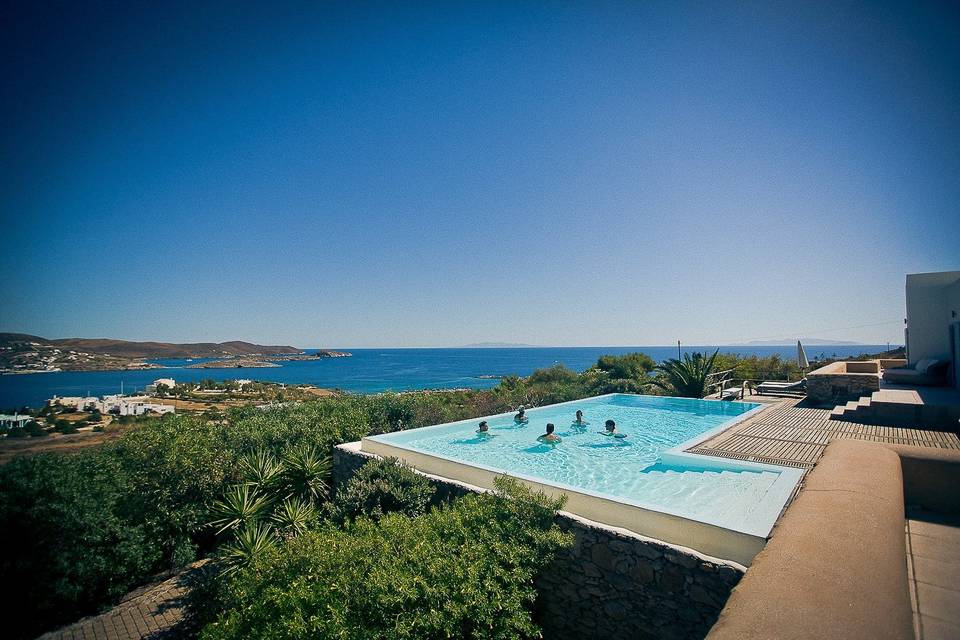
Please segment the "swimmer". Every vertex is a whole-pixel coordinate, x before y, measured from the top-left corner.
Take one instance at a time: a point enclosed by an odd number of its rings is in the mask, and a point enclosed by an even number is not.
[[[576,410],[576,418],[574,424],[578,426],[586,425],[590,422],[583,419],[583,414],[582,410]]]
[[[555,425],[551,423],[547,423],[546,428],[546,433],[538,437],[537,440],[545,443],[554,444],[561,442],[562,440],[560,437],[554,434]]]
[[[514,418],[514,421],[519,424],[524,424],[529,422],[529,418],[526,417],[524,408],[521,406],[518,412]]]
[[[610,436],[621,439],[627,437],[626,434],[623,434],[617,431],[616,427],[616,423],[612,420],[609,419],[605,421],[605,431],[597,432],[603,435],[610,437]]]
[[[479,427],[476,432],[479,436],[484,437],[495,437],[495,435],[489,432],[489,427],[487,421],[481,421],[478,426]]]

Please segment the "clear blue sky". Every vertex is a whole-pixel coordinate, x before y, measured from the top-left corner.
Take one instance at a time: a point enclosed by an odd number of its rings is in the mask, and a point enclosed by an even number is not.
[[[304,346],[450,346],[488,340],[563,345],[707,344],[796,335],[878,342],[902,340],[904,274],[960,268],[960,10],[956,3],[759,3],[440,3],[407,8],[368,5],[199,3],[11,9],[2,17],[3,125],[0,154],[3,250],[0,254],[0,329],[44,335],[187,341],[239,339]]]

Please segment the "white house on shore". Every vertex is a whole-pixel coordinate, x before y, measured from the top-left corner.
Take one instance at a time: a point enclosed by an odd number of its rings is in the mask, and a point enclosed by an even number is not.
[[[931,273],[911,274],[906,275],[906,318],[905,341],[909,365],[913,366],[922,361],[932,359],[950,363],[949,372],[949,383],[960,389],[960,376],[957,372],[957,367],[960,362],[960,271]]]

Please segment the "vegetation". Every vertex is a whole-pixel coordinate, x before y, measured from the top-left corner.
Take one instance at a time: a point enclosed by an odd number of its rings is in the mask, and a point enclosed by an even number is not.
[[[718,351],[709,356],[699,352],[691,354],[685,352],[682,359],[668,359],[656,367],[663,375],[654,381],[655,385],[670,394],[683,397],[702,398],[706,395],[710,374],[714,372]]]
[[[332,520],[341,523],[363,516],[377,521],[387,513],[398,512],[412,517],[425,514],[436,490],[425,477],[416,473],[395,459],[389,458],[367,463],[356,473],[338,494],[329,511]]]
[[[507,581],[507,575],[528,576],[537,566],[525,556],[530,550],[497,542],[499,535],[534,540],[529,529],[509,530],[502,502],[469,501],[466,506],[429,511],[430,491],[410,470],[384,465],[369,466],[332,504],[325,503],[331,447],[372,434],[435,424],[617,391],[688,391],[642,354],[603,358],[582,374],[556,365],[525,378],[507,377],[491,390],[332,396],[264,411],[248,406],[199,414],[116,420],[124,429],[114,440],[73,453],[21,456],[0,467],[0,543],[7,552],[0,557],[0,584],[18,597],[4,599],[0,609],[8,638],[28,637],[107,607],[130,589],[155,575],[216,552],[223,566],[235,567],[236,578],[223,579],[238,589],[242,575],[251,593],[264,593],[293,566],[316,569],[318,577],[362,567],[379,580],[365,591],[356,585],[359,610],[316,583],[296,585],[287,610],[271,614],[262,605],[248,615],[232,607],[206,637],[230,636],[257,629],[269,615],[286,616],[311,604],[328,603],[351,625],[372,601],[385,611],[424,606],[421,612],[396,618],[411,626],[381,632],[386,635],[485,633],[526,634],[530,631],[516,607],[529,591]],[[388,535],[419,541],[433,551],[417,561],[403,540],[381,570],[371,567]],[[468,542],[461,558],[435,532],[450,536],[450,545],[467,535],[456,526],[475,525],[477,512],[491,517],[468,531],[486,542],[487,552]],[[476,613],[467,596],[477,590],[476,603],[503,602],[504,609]],[[439,577],[436,588],[414,581],[415,570]],[[309,554],[327,546],[344,550],[344,559]],[[238,607],[237,592],[224,586],[225,603]],[[54,412],[37,412],[50,425]],[[467,624],[468,613],[480,621],[475,628]],[[410,563],[409,573],[400,572],[404,561]]]
[[[472,495],[415,517],[397,513],[382,516],[377,522],[362,516],[340,528],[326,524],[280,545],[265,545],[248,567],[232,573],[208,574],[208,582],[194,591],[192,607],[203,627],[199,635],[202,640],[258,638],[384,638],[407,639],[456,638],[536,638],[540,635],[529,609],[536,596],[532,581],[558,550],[573,543],[571,534],[562,533],[552,521],[562,502],[532,493],[515,480],[500,480],[498,494]],[[202,619],[211,612],[221,612],[213,621]]]

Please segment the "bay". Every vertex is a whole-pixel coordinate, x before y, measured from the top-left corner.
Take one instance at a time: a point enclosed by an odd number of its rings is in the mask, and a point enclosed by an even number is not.
[[[602,354],[620,355],[640,351],[658,361],[677,356],[677,346],[638,346],[634,347],[543,347],[493,348],[369,349],[336,348],[353,353],[351,357],[279,362],[280,367],[270,368],[192,369],[185,367],[200,361],[168,359],[154,361],[165,368],[131,371],[53,372],[47,373],[0,375],[0,410],[24,406],[38,407],[53,396],[102,395],[141,390],[157,378],[170,377],[179,382],[194,382],[204,379],[246,379],[289,384],[307,384],[359,393],[424,389],[489,388],[498,384],[500,376],[513,375],[525,376],[540,368],[561,364],[580,372],[594,364]],[[886,345],[816,345],[805,347],[810,360],[819,357],[847,357],[886,350]],[[796,357],[796,346],[720,346],[720,352],[764,356],[778,354],[788,360]],[[717,346],[684,346],[686,352],[712,352]]]

